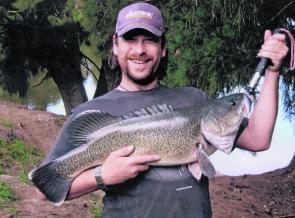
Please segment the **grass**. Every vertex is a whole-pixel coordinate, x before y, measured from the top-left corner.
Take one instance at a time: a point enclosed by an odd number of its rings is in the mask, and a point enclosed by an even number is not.
[[[1,201],[6,201],[10,202],[16,200],[17,200],[17,198],[14,193],[11,189],[6,183],[2,182],[0,182],[0,197]]]
[[[9,203],[13,202],[14,201],[18,200],[18,198],[15,194],[7,184],[3,182],[0,182],[0,209],[5,211],[7,213],[11,215],[11,217],[14,217],[15,214],[16,216],[18,212],[17,211],[15,208],[9,207]]]
[[[20,139],[15,139],[11,141],[0,140],[0,173],[2,174],[7,173],[17,175],[20,180],[24,182],[28,182],[27,173],[33,168],[43,159],[43,155],[36,147],[32,145],[28,145],[19,140]],[[5,172],[5,169],[8,169],[9,172]]]
[[[29,171],[43,159],[43,155],[36,147],[32,145],[28,145],[24,143],[18,139],[14,139],[9,141],[1,140],[0,138],[0,174],[8,174],[12,176],[16,176],[20,181],[28,183],[29,181],[27,175]],[[18,197],[6,183],[0,181],[0,210],[5,211],[5,213],[10,215],[10,217],[16,217],[19,215],[19,211],[15,208],[9,205],[14,201],[18,200]]]
[[[103,206],[102,199],[100,198],[98,199],[97,195],[96,195],[92,193],[91,193],[87,196],[89,197],[88,199],[91,206],[89,211],[90,211],[92,215],[96,218],[101,218],[102,216],[102,210],[103,212],[102,204]]]
[[[95,218],[101,218],[102,216],[102,208],[93,208],[92,211],[93,215],[94,213]]]
[[[14,127],[14,123],[12,121],[0,119],[0,125],[1,125],[5,127],[10,128]]]

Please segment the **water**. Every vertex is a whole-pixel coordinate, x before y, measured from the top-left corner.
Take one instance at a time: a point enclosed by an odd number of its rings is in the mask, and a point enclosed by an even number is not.
[[[96,82],[92,74],[88,74],[88,76],[86,80],[84,82],[84,86],[86,90],[86,93],[89,100],[91,100],[92,99],[95,92],[96,86]],[[56,102],[51,103],[53,102],[48,103],[46,110],[46,111],[61,115],[65,115],[66,114],[63,102],[61,98]]]

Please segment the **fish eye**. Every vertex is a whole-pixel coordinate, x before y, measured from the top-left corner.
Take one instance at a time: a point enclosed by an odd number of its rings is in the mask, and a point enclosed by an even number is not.
[[[237,105],[236,101],[232,100],[230,102],[231,106],[236,106]]]

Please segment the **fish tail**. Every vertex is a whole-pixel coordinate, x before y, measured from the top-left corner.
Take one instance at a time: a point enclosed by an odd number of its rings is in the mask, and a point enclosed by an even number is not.
[[[54,166],[54,162],[50,162],[42,166],[31,171],[28,175],[29,178],[36,187],[45,195],[47,199],[54,203],[57,206],[61,205],[64,201],[65,200],[71,185],[73,178],[64,176],[59,174],[55,169]]]

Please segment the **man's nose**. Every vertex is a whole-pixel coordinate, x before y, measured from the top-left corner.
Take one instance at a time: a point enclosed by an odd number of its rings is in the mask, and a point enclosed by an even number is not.
[[[144,54],[146,52],[146,48],[145,43],[143,40],[139,40],[134,44],[133,48],[134,52],[135,52],[139,55]]]

